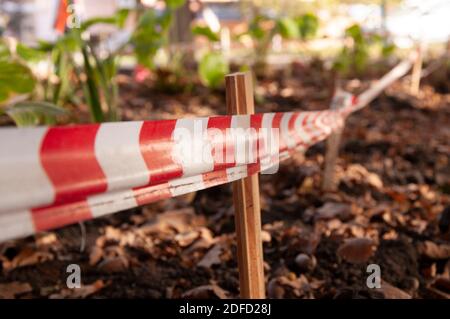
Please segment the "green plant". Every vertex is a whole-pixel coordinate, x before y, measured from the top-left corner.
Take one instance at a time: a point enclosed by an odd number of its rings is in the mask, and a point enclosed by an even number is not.
[[[29,101],[28,100],[35,89],[37,81],[29,67],[20,60],[20,56],[30,53],[20,44],[16,47],[17,57],[13,54],[6,43],[0,39],[0,114],[7,114],[15,123],[18,127],[34,126],[42,124],[54,124],[57,117],[66,113],[64,110],[50,103]]]
[[[220,41],[220,37],[218,33],[211,30],[211,28],[207,26],[201,26],[197,25],[192,28],[192,33],[197,36],[203,36],[207,38],[210,42],[216,42]]]
[[[8,115],[15,123],[19,127],[24,127],[42,125],[52,125],[56,123],[56,119],[61,116],[67,115],[67,111],[57,106],[50,103],[44,102],[40,102],[27,101],[23,102],[20,102],[13,105],[5,108],[4,110],[0,110],[0,112]]]
[[[171,16],[168,12],[158,17],[154,9],[147,9],[140,17],[136,28],[133,33],[130,41],[134,48],[134,53],[138,63],[148,68],[153,69],[154,67],[154,58],[158,50],[166,43],[167,39]]]
[[[266,62],[272,40],[275,35],[278,34],[284,39],[299,39],[306,40],[312,38],[317,32],[319,25],[319,20],[314,14],[306,14],[296,18],[286,17],[280,17],[275,19],[271,19],[266,16],[258,14],[250,21],[248,30],[244,34],[250,35],[254,43],[255,61],[254,65],[255,73],[260,74],[265,72]]]
[[[346,43],[334,62],[334,69],[344,76],[348,75],[353,69],[357,75],[361,75],[363,71],[365,71],[369,63],[371,50],[375,47],[381,48],[380,52],[383,57],[387,57],[393,53],[395,49],[395,46],[387,41],[379,35],[375,34],[365,34],[357,23],[346,29],[345,36],[351,40],[344,43]]]
[[[102,56],[98,53],[102,48],[93,41],[83,41],[82,37],[82,33],[92,26],[99,23],[105,23],[114,25],[119,28],[123,27],[129,12],[130,11],[124,9],[118,11],[111,17],[100,17],[91,19],[84,22],[81,26],[80,30],[74,31],[74,34],[77,38],[77,42],[83,57],[83,68],[82,73],[76,69],[76,73],[82,85],[84,94],[91,111],[91,117],[95,122],[114,121],[118,120],[118,111],[117,107],[118,93],[118,86],[116,80],[118,65],[118,61],[120,52],[125,45],[125,43],[113,52],[108,51],[104,51]],[[81,78],[81,73],[85,76]]]
[[[123,45],[113,52],[103,52],[99,56],[100,47],[98,42],[91,40],[87,40],[82,36],[91,27],[100,23],[113,25],[122,28],[128,15],[129,10],[119,10],[113,16],[92,18],[82,23],[79,28],[71,28],[54,43],[41,42],[37,48],[20,47],[18,53],[22,58],[30,63],[43,58],[50,62],[52,71],[42,83],[42,94],[44,100],[56,104],[64,104],[65,101],[73,99],[77,90],[81,88],[84,93],[84,98],[90,110],[92,121],[96,122],[113,121],[118,119],[117,103],[118,95],[118,88],[116,80],[118,57]],[[76,62],[75,54],[81,54],[83,63]]]
[[[206,86],[212,89],[216,89],[221,86],[227,73],[229,73],[229,66],[228,59],[224,55],[222,51],[215,50],[214,47],[220,40],[219,33],[212,31],[210,27],[206,26],[194,26],[192,29],[192,33],[196,36],[204,37],[210,42],[207,49],[200,59],[198,66],[198,72],[201,82]]]
[[[37,122],[50,123],[50,117],[62,114],[55,104],[63,105],[67,100],[76,100],[76,93],[80,88],[85,92],[83,96],[90,110],[93,122],[114,121],[118,119],[117,105],[118,95],[118,88],[116,80],[118,57],[125,43],[113,52],[103,50],[97,41],[86,39],[84,35],[89,28],[100,23],[113,25],[122,28],[128,15],[128,10],[120,10],[112,16],[92,18],[82,23],[79,28],[71,28],[54,43],[40,42],[38,46],[33,48],[18,43],[16,49],[15,59],[19,62],[9,63],[5,66],[1,65],[5,69],[0,76],[0,100],[2,95],[7,95],[7,91],[12,89],[20,93],[25,92],[30,93],[34,90],[34,98],[43,102],[28,104],[12,109],[8,107],[4,113],[8,114],[14,119],[28,124]],[[49,65],[47,76],[38,81],[32,75],[30,70],[40,61],[46,61]],[[0,57],[8,54],[0,45]],[[2,75],[9,78],[6,84],[1,83]],[[24,82],[26,77],[33,80],[33,85]],[[75,57],[79,53],[83,61],[77,61]],[[10,82],[12,72],[17,81]],[[14,84],[20,80],[22,82]]]
[[[249,24],[249,28],[245,34],[249,34],[252,39],[254,44],[255,61],[254,62],[254,71],[256,75],[259,75],[265,73],[266,65],[266,61],[272,39],[276,33],[274,26],[265,27],[270,24],[270,19],[263,15],[256,15]]]
[[[168,46],[169,42],[169,31],[175,10],[185,4],[185,0],[166,0],[166,9],[162,14],[158,14],[154,9],[147,9],[141,13],[136,27],[131,37],[130,42],[134,50],[134,54],[139,65],[154,71],[154,74],[157,76],[155,85],[158,89],[163,90],[168,92],[179,91],[190,86],[185,83],[183,62],[184,56],[181,52],[172,52]],[[158,53],[162,53],[166,58],[164,63],[156,63],[156,57]]]
[[[223,83],[225,75],[229,72],[229,67],[228,62],[221,52],[209,52],[204,54],[199,64],[199,75],[202,83],[208,87],[213,88],[217,88]]]
[[[312,38],[316,35],[319,28],[319,24],[320,24],[319,20],[317,16],[311,13],[307,13],[295,18],[295,20],[299,29],[299,35],[302,40],[307,40]]]
[[[28,67],[27,67],[19,62],[13,61],[0,61],[0,102],[8,99],[14,94],[26,94],[32,92],[35,86],[36,81]]]
[[[29,68],[14,57],[11,53],[6,43],[2,40],[0,40],[0,103],[7,100],[12,96],[16,94],[24,94],[31,93],[34,89],[36,84],[36,80]]]
[[[299,27],[295,20],[291,18],[287,17],[284,17],[277,20],[276,32],[280,34],[282,38],[287,39],[295,39],[299,37]]]
[[[173,11],[184,4],[185,0],[166,0],[167,9],[160,15],[153,9],[147,9],[141,14],[136,27],[132,35],[130,42],[134,48],[134,53],[138,62],[138,63],[151,69],[154,69],[154,58],[159,49],[168,43],[168,35],[171,22],[173,18]]]

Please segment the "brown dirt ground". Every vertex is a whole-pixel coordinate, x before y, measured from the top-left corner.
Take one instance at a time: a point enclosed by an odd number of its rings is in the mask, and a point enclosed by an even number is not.
[[[406,94],[407,85],[402,82],[396,84],[364,110],[350,116],[346,125],[337,170],[340,185],[336,193],[324,193],[320,190],[325,144],[320,143],[310,148],[304,156],[300,155],[283,163],[278,174],[261,176],[261,190],[265,269],[268,296],[272,298],[387,298],[391,297],[450,298],[450,211],[450,99],[439,74],[436,85],[431,78],[424,81],[423,96],[411,97]],[[224,185],[83,223],[87,234],[82,236],[80,225],[75,225],[0,245],[0,298],[8,291],[18,298],[182,298],[199,298],[235,297],[239,296],[233,216],[230,185]],[[219,91],[212,94],[203,88],[189,94],[169,95],[153,91],[149,86],[136,84],[123,74],[121,91],[124,120],[174,118],[186,116],[206,116],[225,113],[224,93]],[[258,82],[258,112],[325,109],[329,98],[327,73],[318,66],[311,67],[295,64],[289,74],[278,72]],[[76,291],[65,289],[67,264],[80,264],[84,289]],[[370,289],[366,287],[367,264],[380,264],[383,283],[382,289]],[[82,237],[86,240],[84,251],[80,251]],[[25,284],[25,288],[17,289],[17,283]],[[303,253],[303,262],[295,258]],[[353,238],[368,238],[358,242]]]

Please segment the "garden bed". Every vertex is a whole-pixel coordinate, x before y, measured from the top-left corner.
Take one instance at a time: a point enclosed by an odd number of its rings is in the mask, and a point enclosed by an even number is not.
[[[321,143],[283,163],[276,175],[261,175],[261,194],[265,269],[267,294],[271,298],[381,298],[385,297],[450,298],[450,146],[450,107],[448,95],[435,92],[431,79],[425,88],[427,100],[404,98],[407,86],[399,84],[361,111],[350,116],[346,125],[338,164],[339,190],[333,194],[320,191],[325,144]],[[83,223],[83,228],[77,225],[0,245],[0,297],[13,296],[18,298],[49,297],[103,298],[107,297],[178,298],[219,298],[239,296],[231,186],[224,185]],[[128,74],[121,75],[120,111],[124,120],[162,119],[225,114],[225,92],[198,88],[190,93],[166,94],[154,90],[151,82],[136,84]],[[295,64],[290,74],[276,72],[258,82],[257,112],[326,109],[330,96],[327,73],[319,68]],[[80,264],[83,289],[68,290],[66,286],[66,267],[70,264]],[[366,284],[368,264],[377,264],[381,267],[382,289],[369,289]],[[432,96],[440,101],[436,107],[420,107],[428,103]],[[80,108],[79,118],[88,117],[88,109]]]

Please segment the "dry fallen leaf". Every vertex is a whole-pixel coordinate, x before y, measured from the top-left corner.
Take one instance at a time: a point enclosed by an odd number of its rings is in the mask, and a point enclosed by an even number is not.
[[[325,204],[318,209],[317,208],[316,215],[316,220],[326,220],[336,218],[336,217],[342,220],[344,220],[348,219],[351,215],[351,209],[350,205],[344,203],[326,202]]]
[[[0,299],[13,299],[17,296],[32,291],[32,287],[27,283],[13,282],[9,283],[3,284],[0,284]]]
[[[209,229],[204,227],[200,227],[199,231],[199,238],[182,253],[186,254],[184,253],[189,254],[195,250],[200,249],[205,249],[210,247],[216,242],[216,238],[214,238],[212,233]]]
[[[97,246],[94,246],[91,251],[89,258],[89,263],[91,266],[95,265],[100,261],[103,256],[103,249]]]
[[[309,299],[313,297],[310,285],[306,277],[302,275],[297,277],[292,272],[287,276],[281,276],[273,278],[269,283],[267,288],[268,298],[276,299],[289,298],[295,297],[298,298],[307,298]]]
[[[8,271],[20,267],[29,266],[33,265],[54,259],[54,256],[50,253],[46,251],[42,251],[36,250],[30,247],[25,247],[10,262],[6,261],[3,264],[4,269]]]
[[[83,285],[79,288],[68,289],[68,288],[64,289],[58,293],[49,296],[50,299],[83,299],[99,291],[105,287],[105,285],[103,281],[102,280],[98,280],[93,283],[89,285]]]
[[[381,288],[379,288],[379,291],[385,295],[383,296],[387,299],[412,299],[411,295],[410,295],[404,291],[394,286],[393,286],[387,282],[382,280],[381,284]]]
[[[446,245],[446,244],[439,245],[431,241],[426,241],[418,244],[418,249],[419,253],[429,258],[434,259],[446,259],[450,258],[450,245]]]
[[[316,266],[317,262],[315,257],[313,256],[311,256],[311,257],[305,254],[298,254],[295,259],[295,263],[300,271],[303,272],[308,272],[313,270]]]
[[[270,233],[268,231],[262,230],[261,233],[261,238],[262,242],[271,242],[272,239]]]
[[[450,294],[443,292],[440,290],[433,287],[426,287],[425,290],[426,293],[428,298],[435,299],[446,299],[446,300],[450,299]]]
[[[56,245],[58,241],[57,237],[55,233],[41,233],[43,234],[38,234],[36,237],[36,244],[39,248],[41,246]]]
[[[199,236],[199,232],[197,231],[188,231],[176,235],[175,237],[175,241],[177,242],[180,247],[186,247],[192,244]]]
[[[223,251],[223,245],[219,243],[219,244],[214,245],[204,256],[199,262],[197,266],[201,267],[210,268],[212,265],[219,264],[222,262],[221,258],[220,258]]]
[[[437,271],[436,263],[432,263],[428,266],[424,267],[421,271],[424,277],[428,279],[430,279],[436,277]]]
[[[274,278],[268,282],[267,291],[268,296],[267,297],[271,299],[281,299],[284,297],[285,293],[285,291],[281,284],[278,282],[278,278]]]
[[[124,257],[122,256],[118,256],[116,257],[108,258],[104,260],[98,265],[98,269],[103,272],[108,273],[114,273],[123,272],[128,269],[129,265],[129,261]]]
[[[445,293],[450,294],[450,279],[441,276],[437,278],[433,284],[434,287],[444,292]]]
[[[179,233],[185,232],[190,230],[194,227],[202,226],[206,223],[204,217],[196,215],[193,208],[186,208],[177,210],[168,211],[158,215],[153,221],[142,226],[141,230],[148,234],[153,233],[158,233],[171,232],[174,230]]]
[[[363,166],[359,164],[352,164],[347,167],[343,180],[353,180],[366,183],[374,187],[375,188],[379,189],[383,188],[383,184],[380,178],[377,174],[370,172]]]
[[[209,299],[213,298],[226,299],[228,298],[228,292],[223,289],[216,284],[212,283],[214,284],[208,285],[200,286],[187,291],[186,292],[182,294],[182,298],[191,299]]]
[[[345,241],[338,249],[337,254],[342,258],[351,263],[362,263],[366,262],[373,254],[375,250],[375,246],[373,241],[368,238],[352,238]]]
[[[311,193],[314,189],[314,178],[310,176],[307,176],[303,181],[300,187],[298,188],[297,193],[300,194],[304,194]]]

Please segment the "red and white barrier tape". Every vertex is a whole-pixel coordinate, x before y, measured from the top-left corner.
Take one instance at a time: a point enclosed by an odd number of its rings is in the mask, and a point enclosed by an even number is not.
[[[264,114],[156,121],[128,122],[19,129],[13,128],[0,128],[0,241],[16,238],[86,220],[138,206],[237,180],[252,174],[268,169],[289,156],[292,151],[303,150],[324,139],[336,128],[342,124],[346,116],[366,104],[388,85],[406,73],[411,66],[411,60],[400,64],[358,98],[351,96],[351,103],[340,109],[311,112],[268,113]],[[178,133],[193,132],[199,128],[204,133],[212,129],[223,133],[229,128],[279,129],[278,157],[265,149],[266,138],[262,135],[245,135],[245,145],[255,139],[254,157],[257,161],[237,161],[239,148],[234,139],[229,139],[225,133],[213,137],[209,135],[197,142],[200,150],[206,150],[208,161],[192,162],[177,161],[173,154],[179,152],[182,160],[184,145],[174,138]],[[218,160],[217,154],[232,154],[231,159],[226,161]]]

